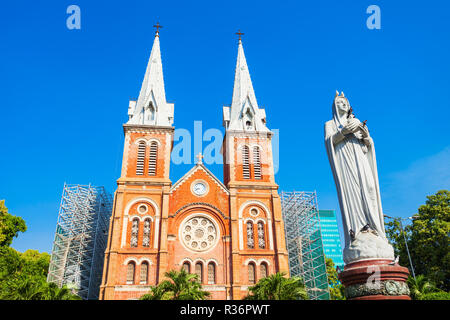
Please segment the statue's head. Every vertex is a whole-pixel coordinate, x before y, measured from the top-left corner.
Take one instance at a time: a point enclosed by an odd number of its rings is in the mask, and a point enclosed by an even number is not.
[[[343,126],[347,121],[348,113],[350,109],[350,104],[348,100],[345,96],[343,92],[342,91],[340,95],[338,91],[336,91],[336,96],[335,94],[334,102],[332,108],[333,118],[337,127],[339,128]]]
[[[333,112],[334,112],[338,113],[339,117],[343,115],[347,114],[350,108],[350,105],[348,100],[342,91],[340,95],[339,96],[339,92],[337,90],[336,93],[334,101]]]

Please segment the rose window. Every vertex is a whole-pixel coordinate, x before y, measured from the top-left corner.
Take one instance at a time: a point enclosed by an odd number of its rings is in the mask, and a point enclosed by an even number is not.
[[[181,232],[181,238],[186,246],[191,249],[195,251],[205,251],[209,249],[215,245],[217,238],[217,232],[216,227],[213,222],[209,219],[205,217],[201,216],[197,216],[189,219],[183,224]]]

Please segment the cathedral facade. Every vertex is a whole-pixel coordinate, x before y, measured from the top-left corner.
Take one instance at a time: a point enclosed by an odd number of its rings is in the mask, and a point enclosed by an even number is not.
[[[200,154],[195,166],[173,184],[169,177],[174,133],[174,104],[166,102],[159,37],[157,31],[138,100],[130,102],[128,110],[129,121],[123,125],[125,138],[121,175],[115,195],[99,299],[114,300],[137,299],[163,280],[166,271],[184,269],[189,272],[197,274],[205,290],[211,292],[211,299],[241,299],[248,294],[248,288],[264,277],[279,272],[289,273],[280,199],[274,177],[271,137],[273,133],[267,128],[265,109],[258,107],[244,53],[241,38],[239,42],[232,105],[223,107],[223,121],[225,132],[222,149],[224,161],[224,181],[220,181],[203,163]]]

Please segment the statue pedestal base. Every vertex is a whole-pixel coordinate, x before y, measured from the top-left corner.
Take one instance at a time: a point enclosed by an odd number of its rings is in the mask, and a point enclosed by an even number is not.
[[[412,300],[409,296],[409,289],[406,281],[408,277],[409,273],[408,269],[397,264],[393,264],[392,260],[377,259],[379,260],[367,260],[355,262],[345,265],[344,270],[338,274],[339,279],[345,288],[345,296],[350,300]]]

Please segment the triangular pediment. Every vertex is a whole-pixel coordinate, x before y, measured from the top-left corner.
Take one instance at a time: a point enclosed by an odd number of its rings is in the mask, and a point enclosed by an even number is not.
[[[198,163],[192,168],[182,177],[174,184],[172,186],[170,190],[172,191],[177,189],[187,181],[199,171],[203,171],[210,178],[210,182],[216,185],[221,189],[227,194],[229,194],[229,191],[225,185],[208,169],[206,167],[203,163]]]

